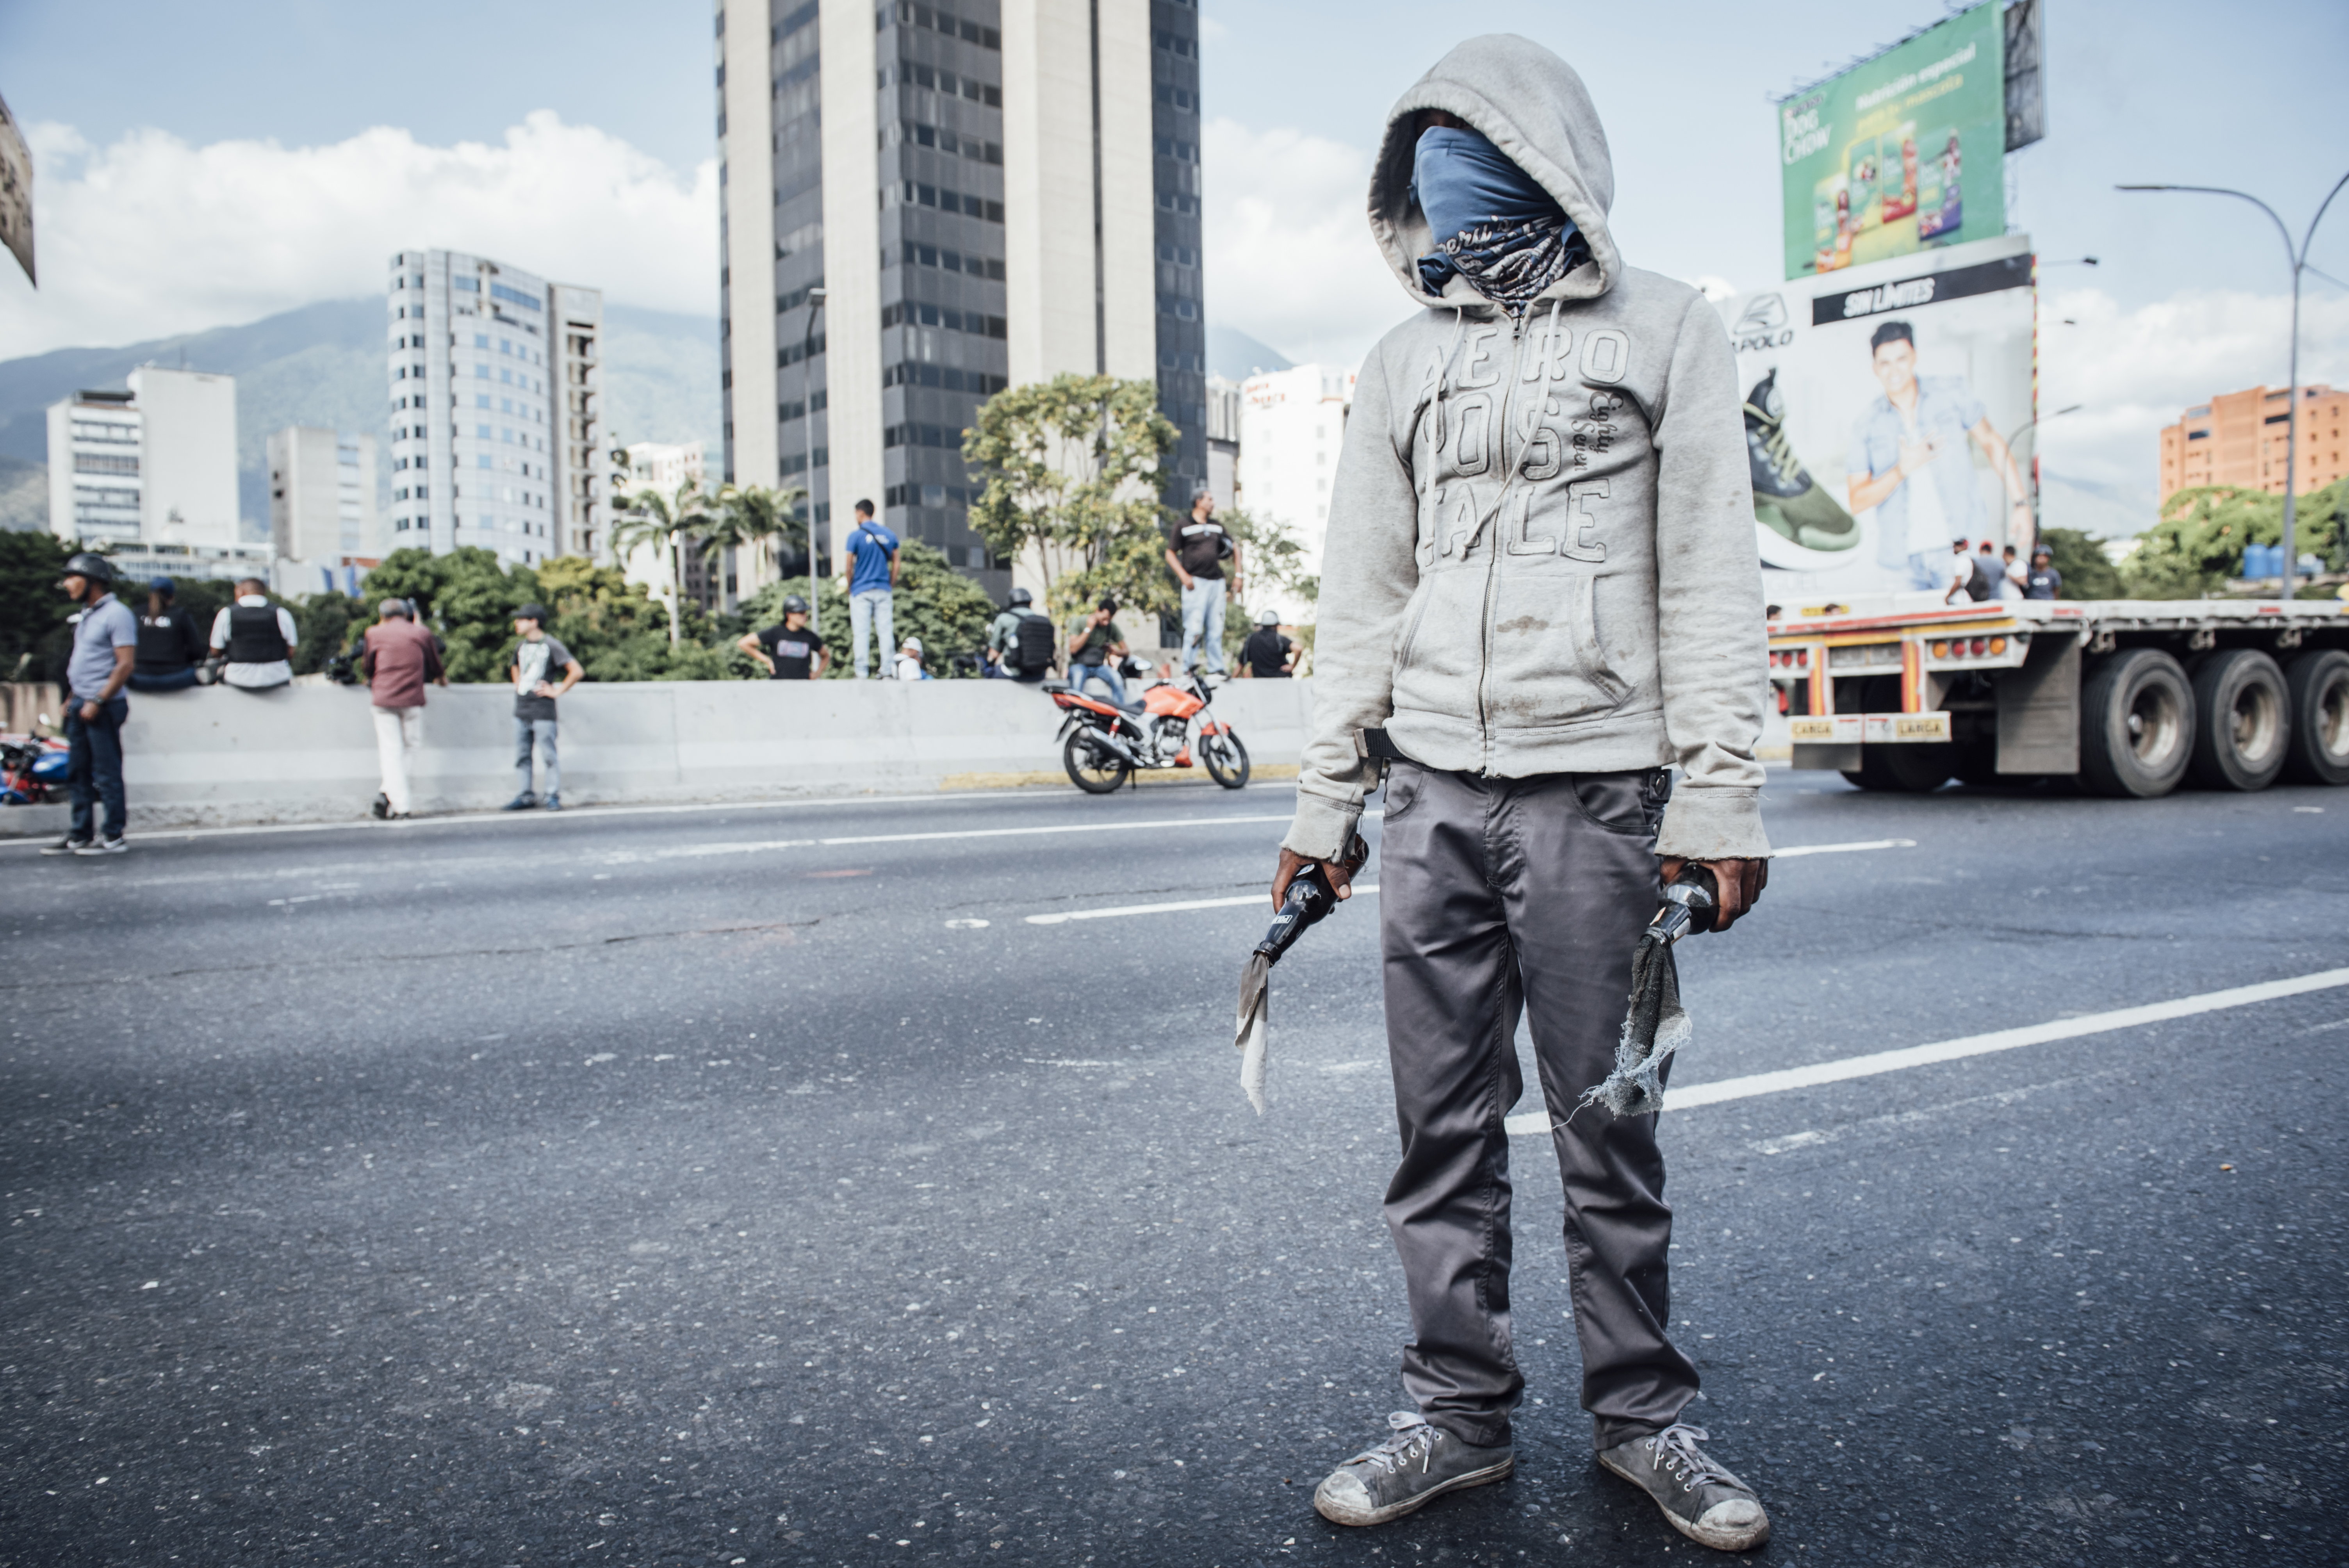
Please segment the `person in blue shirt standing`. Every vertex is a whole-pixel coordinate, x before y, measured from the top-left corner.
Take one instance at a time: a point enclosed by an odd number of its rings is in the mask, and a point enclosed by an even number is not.
[[[876,621],[883,663],[889,659],[888,650],[895,648],[893,617],[894,586],[899,573],[899,540],[874,519],[873,502],[865,499],[855,502],[856,523],[846,541],[852,566],[849,593],[854,648],[854,676],[859,681],[867,677],[868,640]]]
[[[64,839],[42,848],[42,854],[95,855],[125,851],[126,806],[119,732],[128,712],[128,701],[120,694],[133,670],[140,631],[137,617],[111,593],[111,567],[102,556],[84,552],[69,558],[59,587],[81,606],[68,664],[65,728],[70,749],[69,771],[70,828]],[[103,839],[94,835],[93,805],[103,801]]]

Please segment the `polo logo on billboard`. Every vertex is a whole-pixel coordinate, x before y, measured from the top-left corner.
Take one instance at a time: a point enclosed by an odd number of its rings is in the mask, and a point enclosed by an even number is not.
[[[1784,297],[1775,292],[1755,295],[1731,328],[1736,352],[1743,353],[1763,348],[1782,347],[1791,343],[1794,335]]]

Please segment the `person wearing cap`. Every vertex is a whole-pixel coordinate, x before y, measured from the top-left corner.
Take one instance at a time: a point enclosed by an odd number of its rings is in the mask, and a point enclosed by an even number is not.
[[[1012,589],[1006,608],[991,623],[988,635],[986,676],[1040,684],[1051,671],[1055,639],[1049,617],[1034,609],[1032,594],[1024,586]]]
[[[436,640],[429,631],[417,624],[410,606],[399,598],[386,598],[379,603],[379,622],[366,631],[360,667],[369,685],[382,786],[371,810],[378,819],[406,820],[411,815],[410,759],[421,741],[421,718],[428,682],[445,687],[449,685]]]
[[[204,655],[204,645],[192,613],[176,603],[176,584],[171,578],[160,576],[150,582],[147,613],[139,616],[139,641],[129,687],[143,693],[182,689],[198,684],[197,665]]]
[[[2023,597],[2027,600],[2053,601],[2060,596],[2063,582],[2062,574],[2053,566],[2051,551],[2043,543],[2033,550],[2029,570],[2025,574]]]
[[[269,689],[289,684],[294,676],[291,664],[299,635],[289,610],[270,604],[265,583],[257,578],[245,578],[237,583],[237,599],[216,614],[210,636],[211,650],[227,655],[221,677],[224,684],[247,690]]]
[[[93,855],[125,851],[126,799],[123,781],[120,728],[128,714],[128,700],[120,695],[133,671],[139,639],[137,617],[111,593],[112,569],[103,557],[85,551],[70,557],[59,586],[68,598],[80,604],[68,665],[65,730],[69,748],[68,793],[71,804],[70,829],[62,840],[43,847],[42,853]],[[103,802],[103,838],[94,832],[93,806]]]
[[[924,663],[924,647],[918,636],[909,635],[902,642],[894,668],[894,678],[902,681],[924,681],[935,678],[926,671]]]
[[[1268,607],[1257,614],[1257,627],[1244,643],[1239,653],[1241,678],[1288,678],[1293,674],[1299,645],[1280,634],[1278,610]]]
[[[1068,684],[1071,693],[1081,693],[1087,680],[1099,679],[1109,687],[1113,704],[1123,708],[1128,702],[1117,664],[1128,651],[1113,620],[1119,606],[1115,597],[1103,596],[1095,610],[1074,625],[1068,645],[1069,659]]]
[[[783,599],[783,622],[758,632],[747,633],[738,641],[737,647],[767,668],[771,679],[806,680],[822,678],[828,661],[828,650],[809,628],[809,603],[802,597],[794,593]]]
[[[519,641],[509,673],[515,690],[516,796],[502,810],[519,810],[540,807],[552,811],[561,810],[556,699],[583,679],[584,669],[569,650],[544,631],[545,609],[529,603],[513,612],[514,629]],[[543,773],[543,792],[533,791],[533,745]]]

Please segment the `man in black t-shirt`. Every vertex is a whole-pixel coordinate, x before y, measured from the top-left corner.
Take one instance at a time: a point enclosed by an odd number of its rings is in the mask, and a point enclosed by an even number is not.
[[[132,690],[150,692],[185,688],[198,684],[197,665],[204,656],[204,642],[191,612],[175,603],[176,585],[170,577],[157,577],[150,581],[147,613],[139,617],[139,638],[134,666],[129,684]]]
[[[1214,518],[1216,503],[1212,495],[1203,492],[1195,497],[1190,516],[1176,528],[1165,559],[1180,581],[1184,668],[1195,668],[1203,649],[1212,673],[1226,674],[1222,647],[1226,603],[1226,566],[1228,562],[1231,593],[1242,592],[1241,560],[1237,542]]]
[[[828,661],[828,651],[808,626],[809,608],[807,601],[795,593],[783,600],[783,623],[740,637],[737,646],[767,667],[772,679],[805,680],[821,678]]]
[[[1268,608],[1259,613],[1257,629],[1245,641],[1239,653],[1243,678],[1289,678],[1295,666],[1297,645],[1278,632],[1278,611]]]

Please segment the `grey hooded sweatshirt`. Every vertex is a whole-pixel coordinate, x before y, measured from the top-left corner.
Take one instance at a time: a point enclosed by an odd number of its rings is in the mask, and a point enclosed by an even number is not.
[[[1685,774],[1662,819],[1658,852],[1702,860],[1768,855],[1757,799],[1764,773],[1754,757],[1766,683],[1764,617],[1748,467],[1731,350],[1718,315],[1692,287],[1622,263],[1606,227],[1613,181],[1606,136],[1578,75],[1544,46],[1510,35],[1463,42],[1402,96],[1392,112],[1369,192],[1372,234],[1404,288],[1424,309],[1383,337],[1362,367],[1336,475],[1324,551],[1313,713],[1287,847],[1308,858],[1336,859],[1354,830],[1374,775],[1357,751],[1356,732],[1382,726],[1403,754],[1428,767],[1503,778],[1681,766]],[[1434,249],[1427,222],[1410,193],[1418,110],[1446,110],[1487,138],[1557,198],[1592,253],[1514,321],[1457,275],[1440,299],[1424,292],[1413,263]]]

